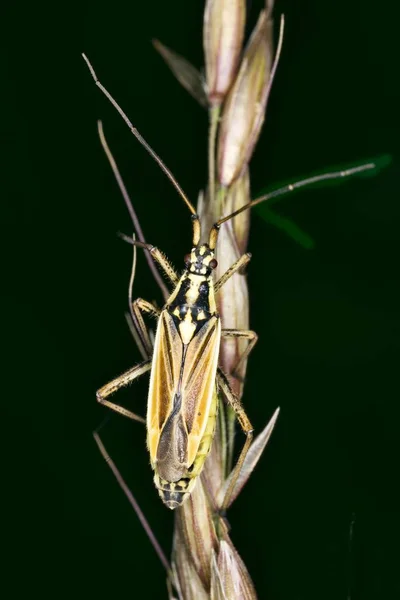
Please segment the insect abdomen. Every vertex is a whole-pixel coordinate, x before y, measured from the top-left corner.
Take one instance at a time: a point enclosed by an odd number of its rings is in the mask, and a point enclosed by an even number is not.
[[[171,482],[161,478],[156,470],[154,480],[155,485],[164,504],[170,509],[174,509],[182,505],[188,499],[196,484],[198,476],[200,475],[204,465],[205,460],[210,450],[215,430],[218,408],[218,397],[215,389],[205,431],[201,440],[193,463],[186,471],[185,475],[179,480],[175,482]]]
[[[184,478],[176,482],[169,482],[160,478],[158,474],[155,472],[154,481],[160,496],[164,504],[170,509],[174,509],[182,505],[184,501],[188,499],[195,485],[196,480],[188,478]]]

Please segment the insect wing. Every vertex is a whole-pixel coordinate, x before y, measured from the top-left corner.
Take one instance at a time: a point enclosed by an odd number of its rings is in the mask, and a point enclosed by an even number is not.
[[[158,323],[155,340],[149,390],[147,412],[147,441],[151,462],[155,464],[160,433],[173,408],[174,391],[179,381],[181,364],[183,357],[183,346],[178,332],[172,319],[167,311],[162,311]]]
[[[206,428],[215,387],[216,373],[218,361],[221,332],[220,318],[212,317],[202,326],[189,345],[186,354],[182,378],[183,399],[184,399],[182,408],[188,434],[188,465],[192,464],[196,456],[198,448]]]
[[[190,466],[194,460],[202,437],[206,427],[214,390],[220,340],[220,320],[216,316],[206,321],[187,346],[183,345],[173,318],[167,311],[163,311],[159,320],[154,347],[153,364],[150,383],[147,414],[148,446],[153,467],[157,460],[157,453],[162,435],[162,448],[168,448],[168,459],[175,465]]]

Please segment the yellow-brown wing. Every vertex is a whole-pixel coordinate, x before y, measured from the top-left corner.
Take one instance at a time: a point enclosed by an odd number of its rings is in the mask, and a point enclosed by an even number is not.
[[[167,311],[163,311],[160,316],[156,334],[150,383],[147,414],[148,446],[153,467],[157,461],[160,476],[172,482],[183,476],[186,468],[193,463],[198,447],[206,427],[215,384],[220,338],[220,318],[213,317],[205,323],[187,346],[183,345],[177,328],[172,317]]]
[[[173,320],[167,311],[163,310],[159,319],[155,339],[147,408],[147,442],[152,464],[156,462],[157,450],[161,431],[173,408],[174,392],[178,384],[183,354],[183,346]]]
[[[206,321],[188,346],[184,363],[181,383],[183,402],[182,411],[188,434],[187,460],[189,467],[193,462],[206,427],[215,386],[216,374],[217,369],[221,334],[220,318],[213,317]]]

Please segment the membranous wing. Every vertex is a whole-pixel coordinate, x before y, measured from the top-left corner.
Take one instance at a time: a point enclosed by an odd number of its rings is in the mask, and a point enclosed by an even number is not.
[[[220,321],[218,317],[212,317],[206,321],[187,345],[183,344],[177,327],[173,318],[167,311],[163,311],[159,318],[155,342],[149,392],[147,416],[148,446],[153,467],[157,464],[157,469],[160,476],[168,481],[178,481],[193,462],[206,427],[215,385],[220,339]]]

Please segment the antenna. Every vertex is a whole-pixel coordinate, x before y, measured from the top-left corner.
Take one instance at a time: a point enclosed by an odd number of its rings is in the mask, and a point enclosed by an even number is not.
[[[365,171],[374,169],[378,166],[372,162],[349,169],[333,172],[326,173],[294,182],[286,185],[262,196],[246,204],[229,215],[218,220],[214,225],[210,233],[210,238],[215,236],[215,231],[217,231],[223,223],[233,218],[242,212],[251,208],[261,203],[291,192],[303,187],[307,187],[323,181],[350,177]]]
[[[132,221],[136,232],[137,232],[139,240],[146,244],[146,241],[137,216],[122,178],[115,160],[105,138],[102,122],[100,120],[97,122],[99,137],[103,148],[123,197]],[[154,259],[149,253],[144,253],[150,269],[166,301],[169,296],[169,292],[155,266]]]
[[[147,151],[158,164],[172,183],[188,207],[192,215],[196,215],[196,211],[187,196],[184,192],[171,172],[156,153],[149,145],[133,125],[119,105],[104,86],[100,82],[91,64],[86,55],[83,52],[82,55],[96,84],[103,93],[118,112],[128,126],[132,133],[144,147]]]

